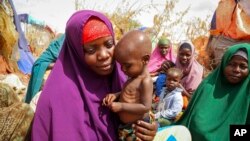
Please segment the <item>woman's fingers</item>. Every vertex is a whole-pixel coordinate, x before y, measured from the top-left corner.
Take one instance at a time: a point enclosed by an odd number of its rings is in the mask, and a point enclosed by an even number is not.
[[[154,136],[144,135],[140,133],[135,133],[137,137],[136,141],[152,141],[154,138]]]
[[[156,122],[151,123],[153,124],[149,123],[148,123],[144,121],[138,121],[136,125],[135,123],[133,127],[134,127],[135,134],[138,138],[142,140],[149,141],[153,140],[157,130],[157,126]]]
[[[104,98],[102,102],[102,105],[105,106],[107,105],[106,100],[106,98]]]

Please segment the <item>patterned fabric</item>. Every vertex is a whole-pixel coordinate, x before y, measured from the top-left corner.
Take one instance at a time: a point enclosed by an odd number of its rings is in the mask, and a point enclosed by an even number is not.
[[[122,141],[128,141],[126,140],[135,141],[136,139],[136,137],[134,133],[133,132],[132,124],[134,123],[128,123],[126,124],[120,124],[118,130],[119,136],[119,140]],[[155,120],[154,115],[151,111],[150,111],[148,115],[150,116],[144,118],[143,120],[149,123],[151,123]]]
[[[34,113],[32,109],[30,108],[28,104],[23,103],[19,100],[17,95],[14,91],[10,86],[6,84],[0,83],[0,140],[3,141],[19,141],[28,140],[29,136],[29,131],[33,117]]]
[[[108,28],[106,24],[104,22],[97,18],[93,17],[89,19],[83,29],[83,34],[82,36],[83,40],[82,38],[83,44],[84,44],[88,42],[92,41],[101,37],[103,37],[111,35],[111,33]]]

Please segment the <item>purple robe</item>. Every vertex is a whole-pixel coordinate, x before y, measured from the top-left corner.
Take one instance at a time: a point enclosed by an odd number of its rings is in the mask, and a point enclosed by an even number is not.
[[[118,133],[117,132],[117,118],[108,108],[101,105],[103,99],[108,93],[120,91],[125,80],[125,76],[116,62],[113,72],[108,76],[101,76],[92,71],[87,65],[84,60],[84,55],[82,43],[82,30],[86,22],[92,15],[104,21],[114,37],[112,25],[110,21],[102,14],[98,12],[87,10],[75,12],[67,22],[65,40],[58,58],[52,71],[43,89],[43,91],[38,102],[37,108],[32,129],[32,141],[45,141],[49,140],[58,141],[102,141],[117,140]]]

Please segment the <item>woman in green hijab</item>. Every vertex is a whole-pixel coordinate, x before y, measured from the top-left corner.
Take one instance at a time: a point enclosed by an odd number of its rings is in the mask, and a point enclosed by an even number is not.
[[[250,57],[250,44],[245,43],[232,46],[226,51],[223,57],[220,65],[206,78],[203,81],[197,89],[194,94],[187,109],[181,118],[176,124],[180,124],[184,125],[189,128],[192,136],[192,141],[229,141],[230,133],[229,134],[230,125],[234,124],[239,125],[244,125],[250,123],[250,113],[249,109],[250,103],[250,77],[249,73],[250,67],[250,61],[248,61]]]

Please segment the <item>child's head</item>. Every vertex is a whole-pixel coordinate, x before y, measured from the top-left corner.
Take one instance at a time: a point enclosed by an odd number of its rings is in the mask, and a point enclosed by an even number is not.
[[[173,67],[173,68],[168,69],[167,73],[166,86],[169,91],[171,91],[175,89],[177,87],[178,87],[181,80],[183,74],[181,70],[177,68]]]
[[[138,30],[133,30],[124,35],[120,41],[117,44],[114,51],[114,55],[116,60],[120,63],[122,70],[127,75],[130,77],[135,77],[142,73],[142,72],[146,66],[150,58],[151,51],[152,47],[150,38],[143,32]]]
[[[158,47],[160,50],[161,55],[164,56],[168,53],[169,47],[170,49],[171,44],[170,40],[164,37],[161,37],[158,42]]]
[[[190,62],[192,57],[192,46],[187,42],[185,42],[181,44],[179,48],[178,55],[179,60],[181,65],[185,66],[189,65]]]

